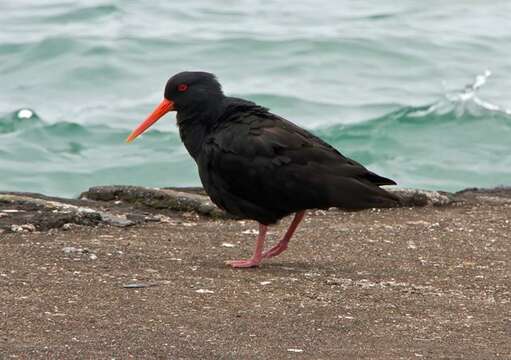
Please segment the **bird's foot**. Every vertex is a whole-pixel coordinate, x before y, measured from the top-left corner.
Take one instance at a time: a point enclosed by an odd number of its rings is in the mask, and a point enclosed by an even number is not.
[[[247,268],[260,266],[259,265],[262,259],[260,258],[250,258],[252,259],[244,260],[234,260],[226,261],[225,263],[233,268]]]
[[[287,248],[287,243],[282,243],[280,242],[278,243],[267,251],[263,253],[263,258],[268,258],[276,256],[280,254],[286,250]]]

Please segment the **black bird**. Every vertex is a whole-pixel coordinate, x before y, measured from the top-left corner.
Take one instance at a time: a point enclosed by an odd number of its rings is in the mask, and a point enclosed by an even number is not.
[[[177,120],[180,136],[186,148],[197,164],[200,178],[205,190],[216,205],[233,215],[258,221],[260,229],[252,259],[228,261],[232,267],[257,267],[263,259],[275,256],[286,250],[289,241],[305,213],[306,209],[337,207],[352,210],[368,208],[394,207],[400,199],[378,186],[397,184],[392,180],[375,174],[357,162],[348,158],[319,138],[289,121],[250,101],[225,96],[219,83],[213,74],[205,72],[181,72],[170,78],[165,87],[164,98],[149,117],[132,132],[126,141],[131,142],[166,113],[173,110],[177,111]],[[264,253],[264,248],[267,226],[294,212],[294,219],[281,241]]]

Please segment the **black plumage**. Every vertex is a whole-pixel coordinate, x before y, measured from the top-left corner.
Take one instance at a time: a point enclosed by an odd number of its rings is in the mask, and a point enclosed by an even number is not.
[[[316,136],[287,120],[272,113],[267,109],[247,100],[224,96],[219,83],[213,75],[205,72],[182,72],[169,79],[165,91],[165,98],[172,103],[172,110],[177,110],[177,122],[183,143],[197,164],[201,181],[205,190],[216,205],[230,213],[240,217],[256,220],[263,226],[271,224],[292,213],[302,213],[307,209],[337,207],[345,209],[358,209],[395,206],[399,200],[396,196],[382,189],[380,185],[395,185],[394,181],[371,172],[359,163],[344,156],[337,150]],[[246,266],[254,266],[260,262],[256,261]]]

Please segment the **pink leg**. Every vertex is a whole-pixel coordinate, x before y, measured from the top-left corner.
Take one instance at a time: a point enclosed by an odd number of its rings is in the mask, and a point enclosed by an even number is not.
[[[234,260],[228,261],[225,263],[234,268],[243,268],[254,267],[258,266],[263,258],[262,254],[267,231],[267,225],[259,224],[259,233],[256,242],[254,253],[251,259],[245,260]]]
[[[301,211],[296,213],[294,218],[287,231],[285,235],[280,242],[264,253],[262,254],[263,258],[267,258],[276,256],[285,251],[287,248],[290,240],[299,224],[302,220],[305,214],[305,211]]]

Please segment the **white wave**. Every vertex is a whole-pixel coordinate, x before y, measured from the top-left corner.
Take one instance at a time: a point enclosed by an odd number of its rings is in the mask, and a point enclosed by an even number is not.
[[[511,115],[511,110],[501,106],[482,99],[477,94],[478,90],[486,84],[488,79],[493,73],[487,68],[484,73],[476,75],[474,82],[466,85],[463,90],[446,94],[446,99],[453,105],[457,115],[461,115],[466,112],[473,113],[477,113],[481,108],[492,112],[496,112]]]

